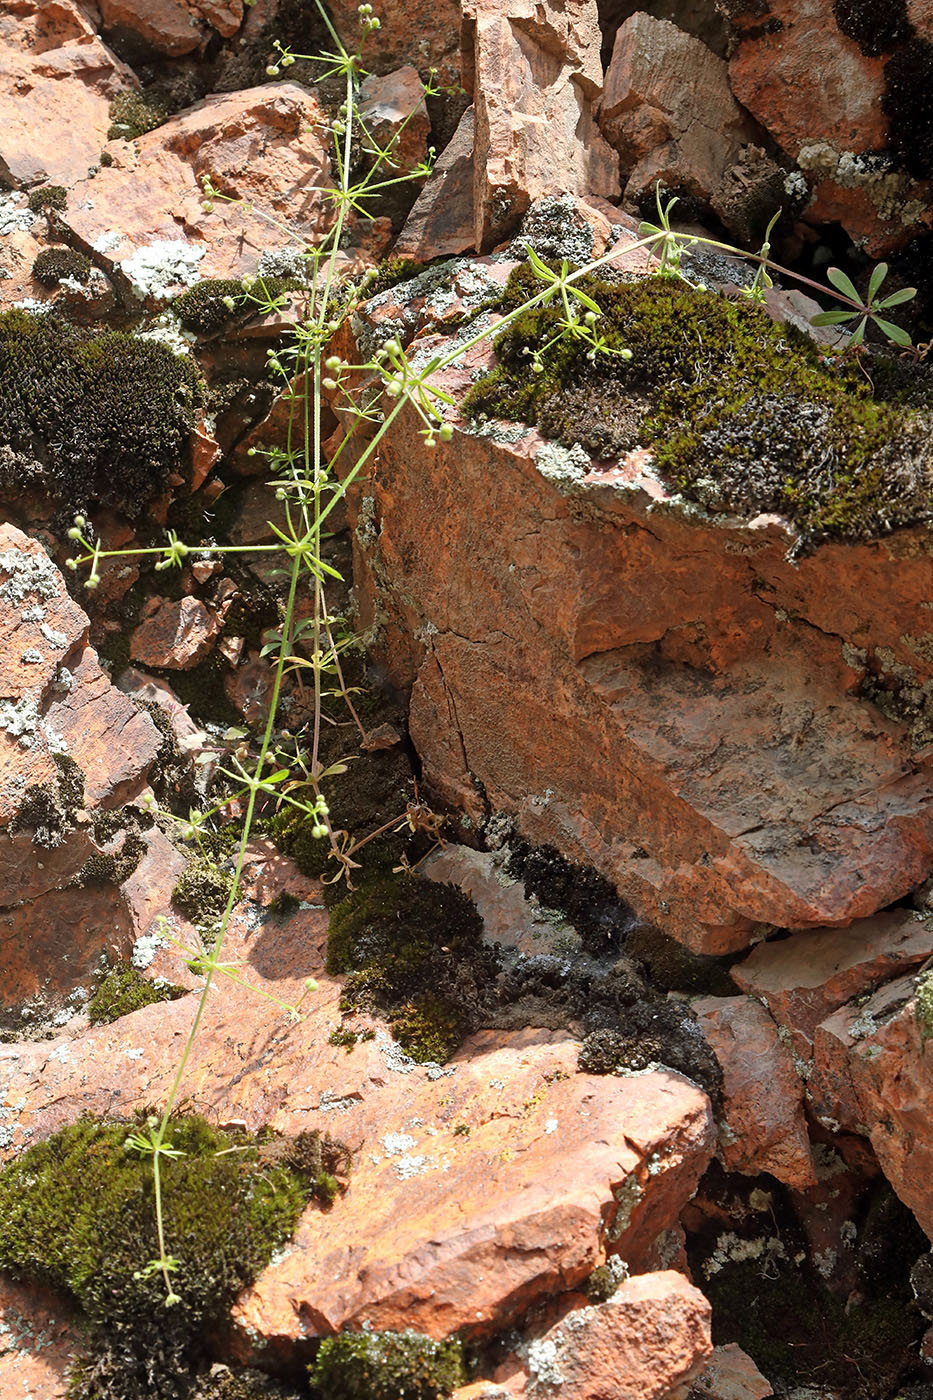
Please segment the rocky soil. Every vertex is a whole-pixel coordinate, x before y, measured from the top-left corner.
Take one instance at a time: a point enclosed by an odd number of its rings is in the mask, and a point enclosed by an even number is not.
[[[345,282],[377,277],[331,347],[355,364],[395,337],[419,366],[499,321],[533,250],[554,266],[613,253],[598,295],[667,308],[612,381],[587,368],[522,415],[482,395],[504,367],[521,392],[521,354],[487,339],[441,373],[448,431],[432,449],[406,408],[332,519],[325,558],[345,579],[333,601],[357,639],[344,662],[365,738],[339,696],[328,699],[325,756],[350,759],[326,790],[335,824],[368,843],[353,893],[335,883],[308,826],[261,806],[217,978],[185,1071],[181,1110],[265,1144],[331,1144],[331,1199],[315,1198],[221,1324],[205,1323],[181,1391],[153,1374],[144,1393],[169,1400],[508,1400],[926,1400],[933,1392],[933,1068],[933,368],[933,11],[928,0],[645,0],[386,0],[365,50],[359,109],[378,140],[404,122],[401,166],[435,165],[348,220],[336,263]],[[357,5],[276,0],[0,0],[0,1164],[12,1164],[84,1116],[129,1121],[166,1103],[228,889],[243,813],[220,769],[261,731],[273,686],[266,645],[284,606],[280,554],[210,555],[210,545],[273,545],[284,514],[263,453],[287,445],[288,399],[269,369],[308,281],[302,251],[334,227],[331,126],[344,95],[325,62],[276,58],[358,45]],[[41,1266],[0,1271],[0,1395],[11,1400],[141,1400],[140,1384],[86,1377],[88,1320]],[[865,289],[881,257],[917,350],[837,361],[838,333],[810,327],[830,262]],[[773,254],[811,285],[781,274],[756,308],[742,295],[752,276],[737,255],[692,248],[675,292],[637,236],[659,187],[677,196],[675,227],[756,251],[777,208]],[[204,551],[166,572],[149,555],[103,561],[93,591],[67,565],[75,514],[104,549],[158,548],[170,530]],[[277,739],[301,750],[313,715],[303,680],[288,677]],[[223,300],[254,276],[275,281],[286,301],[269,315]],[[691,462],[656,426],[688,390]],[[731,376],[757,353],[773,379],[755,395]],[[323,426],[338,441],[343,401],[327,388]],[[189,823],[200,806],[214,811],[200,838]]]

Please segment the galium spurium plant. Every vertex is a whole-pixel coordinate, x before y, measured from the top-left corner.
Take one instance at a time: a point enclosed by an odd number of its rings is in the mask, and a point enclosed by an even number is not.
[[[353,364],[328,350],[341,324],[367,294],[371,276],[350,284],[340,279],[340,246],[350,216],[371,217],[371,206],[394,184],[430,173],[433,154],[415,170],[401,171],[395,158],[404,124],[381,146],[359,117],[356,97],[363,70],[362,42],[380,28],[370,4],[360,6],[361,47],[348,53],[317,0],[334,49],[324,55],[299,55],[278,44],[270,75],[308,58],[324,64],[326,75],[344,80],[344,102],[328,127],[333,156],[334,184],[317,192],[333,205],[333,226],[316,246],[301,246],[308,267],[305,289],[285,347],[269,351],[267,371],[278,379],[291,408],[285,445],[267,453],[285,523],[270,525],[275,542],[261,545],[189,544],[171,530],[164,545],[130,550],[103,550],[86,518],[79,516],[69,534],[79,548],[68,566],[86,571],[85,587],[97,587],[102,560],[118,557],[149,558],[156,570],[176,569],[194,557],[274,556],[285,564],[281,619],[266,648],[273,674],[266,718],[253,742],[245,730],[234,731],[217,768],[230,787],[221,802],[182,817],[162,811],[195,844],[229,803],[237,801],[242,817],[229,892],[210,947],[182,949],[204,983],[162,1112],[128,1140],[129,1148],[151,1159],[159,1256],[139,1267],[164,1278],[166,1306],[182,1302],[171,1279],[179,1264],[168,1250],[162,1214],[162,1175],[179,1155],[171,1137],[172,1119],[215,978],[223,976],[245,984],[234,964],[222,960],[225,938],[240,893],[247,846],[261,806],[288,807],[310,822],[314,836],[329,845],[335,878],[351,882],[359,847],[386,829],[421,826],[437,833],[438,820],[419,803],[361,839],[334,828],[322,785],[347,765],[322,763],[322,727],[328,695],[341,694],[363,734],[340,663],[346,642],[328,605],[328,590],[340,577],[323,556],[322,543],[329,518],[354,481],[368,468],[400,413],[414,411],[427,449],[453,435],[447,412],[455,406],[438,381],[443,371],[531,309],[551,305],[559,311],[554,338],[531,353],[533,370],[544,369],[543,357],[567,336],[584,343],[589,360],[609,355],[631,358],[632,351],[609,346],[600,332],[600,307],[579,284],[624,252],[643,247],[656,255],[661,275],[688,277],[685,253],[698,244],[753,261],[757,273],[746,294],[761,301],[776,271],[823,293],[824,287],[778,266],[770,257],[771,220],[760,252],[752,254],[715,239],[681,235],[670,224],[676,199],[657,198],[658,222],[642,224],[638,239],[577,268],[543,261],[530,246],[525,250],[539,289],[522,305],[500,318],[480,317],[475,332],[417,367],[398,338],[391,338],[365,362]],[[855,325],[847,343],[857,354],[870,323],[898,347],[910,347],[910,339],[886,314],[915,295],[911,288],[879,298],[887,267],[875,268],[864,301],[846,275],[833,268],[828,275],[842,307],[815,317],[815,325]],[[310,686],[312,719],[298,739],[282,741],[278,719],[285,678],[295,671]],[[257,314],[281,312],[285,304],[261,278],[247,278],[232,305],[253,306]],[[325,392],[336,397],[347,431],[328,462],[323,453],[322,412]],[[209,213],[216,201],[237,203],[209,179],[204,181],[204,207]],[[295,606],[303,585],[311,586],[312,615],[299,621]],[[360,149],[367,155],[366,173],[354,181],[354,164]],[[301,1004],[275,1004],[292,1019],[301,1017]]]

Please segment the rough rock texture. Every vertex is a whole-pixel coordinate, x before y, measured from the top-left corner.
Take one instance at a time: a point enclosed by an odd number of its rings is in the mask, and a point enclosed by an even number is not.
[[[861,1004],[849,1004],[826,1019],[815,1031],[813,1068],[808,1086],[815,1113],[827,1126],[867,1134],[885,1175],[902,1201],[910,1208],[929,1237],[933,1240],[933,1200],[929,1189],[933,1165],[933,1134],[930,1130],[929,1105],[933,1084],[930,1054],[923,1027],[917,1023],[913,977],[903,977],[885,985]]]
[[[727,1169],[752,1174],[766,1171],[790,1187],[803,1188],[816,1183],[803,1108],[803,1085],[796,1074],[791,1054],[781,1041],[774,1021],[763,1006],[749,998],[703,997],[691,1002],[703,1033],[723,1069],[723,1113],[720,1125],[720,1156]]]
[[[619,193],[617,159],[596,128],[594,110],[602,84],[599,25],[595,0],[566,0],[557,8],[529,0],[464,0],[464,81],[474,100],[474,248],[484,252],[515,232],[522,215],[536,198],[557,191],[611,197]]]
[[[71,0],[23,0],[0,10],[0,178],[13,188],[46,183],[68,185],[87,176],[89,167],[98,163],[110,123],[109,104],[119,91],[137,86],[134,76],[98,38],[84,11]]]
[[[527,1377],[523,1384],[509,1384],[509,1391],[529,1398],[552,1395],[557,1387],[564,1400],[672,1400],[682,1396],[710,1354],[709,1305],[703,1295],[678,1272],[664,1271],[626,1279],[608,1302],[592,1307],[579,1308],[579,1299],[571,1297],[559,1320],[545,1330],[535,1329],[519,1350]]]
[[[365,529],[356,529],[357,579],[364,619],[380,619],[379,645],[394,682],[412,693],[411,732],[432,785],[478,820],[499,809],[514,813],[524,833],[606,873],[638,909],[699,951],[720,953],[748,946],[770,925],[795,929],[850,924],[901,897],[926,876],[933,856],[933,796],[928,753],[913,751],[907,729],[857,694],[862,673],[853,646],[902,660],[923,683],[929,671],[920,639],[929,632],[929,536],[913,529],[878,542],[825,544],[795,565],[787,560],[788,532],[773,516],[718,524],[672,502],[641,451],[603,465],[580,459],[516,424],[480,436],[455,428],[454,440],[425,457],[413,421],[403,415],[381,446],[382,471],[365,490]],[[484,357],[478,353],[446,382],[456,396]],[[495,482],[496,526],[488,527],[489,483]]]
[[[0,526],[0,759],[0,969],[3,975],[0,1014],[6,1019],[58,1007],[98,963],[100,955],[125,956],[139,931],[138,917],[150,918],[142,875],[137,883],[138,918],[118,885],[106,881],[68,889],[88,861],[112,850],[93,839],[90,820],[95,809],[114,807],[139,794],[162,740],[151,720],[111,686],[87,640],[87,618],[66,592],[60,575],[39,544],[8,524]],[[67,956],[62,956],[62,927],[69,929]]]
[[[236,34],[244,14],[243,0],[97,0],[104,28],[132,32],[159,54],[175,57],[191,52],[204,44],[213,30],[226,38]]]
[[[383,0],[373,11],[378,14],[381,26],[377,34],[368,40],[365,50],[365,67],[382,75],[411,63],[423,78],[427,79],[432,69],[437,70],[437,80],[442,85],[456,84],[460,76],[460,6],[456,0]],[[354,52],[359,44],[359,17],[357,0],[330,0],[328,8],[337,31],[350,53]]]
[[[804,1063],[812,1058],[814,1033],[818,1025],[840,1007],[933,956],[933,921],[911,910],[896,910],[856,922],[850,928],[814,930],[778,941],[761,944],[745,960],[730,969],[733,978],[741,989],[764,1001],[776,1021],[789,1032],[795,1055]]]
[[[313,238],[327,227],[332,214],[317,188],[329,180],[329,162],[315,130],[322,113],[313,95],[293,82],[209,97],[133,142],[111,141],[106,148],[113,161],[92,180],[77,184],[61,217],[72,238],[102,266],[131,298],[161,300],[204,277],[236,277],[255,272],[261,252],[295,246],[285,233],[269,224],[260,214],[277,218],[303,237]],[[252,202],[256,213],[217,201],[210,212],[204,210],[201,176],[209,176],[222,194]]]
[[[159,668],[186,670],[198,664],[209,652],[223,625],[216,614],[197,598],[185,597],[176,601],[157,598],[150,599],[130,640],[130,655],[134,661]]]
[[[669,22],[638,11],[617,32],[600,107],[600,128],[619,153],[628,175],[624,191],[626,202],[632,207],[660,181],[706,200],[718,189],[725,171],[738,161],[742,147],[755,139],[755,129],[730,91],[727,64],[701,42]]]
[[[323,972],[326,913],[310,906],[286,919],[237,918],[224,953],[255,984],[285,1000],[299,996],[306,976],[318,978],[307,1018],[297,1025],[270,1023],[268,1007],[257,997],[221,978],[194,1049],[189,1078],[201,1110],[289,1131],[318,1127],[344,1139],[356,1152],[349,1190],[329,1214],[309,1209],[288,1252],[241,1298],[236,1314],[240,1350],[247,1353],[258,1337],[278,1348],[368,1319],[378,1328],[414,1327],[439,1337],[460,1328],[480,1332],[519,1312],[536,1297],[580,1283],[611,1247],[637,1268],[651,1267],[655,1242],[675,1221],[711,1156],[712,1128],[706,1097],[686,1080],[664,1071],[626,1079],[575,1074],[578,1044],[566,1036],[538,1031],[475,1036],[443,1071],[405,1061],[382,1031],[350,1052],[327,1043],[337,1019],[340,983]],[[164,1095],[193,1009],[188,998],[143,1009],[106,1027],[43,1044],[0,1048],[0,1091],[8,1149],[72,1119],[79,1110],[123,1112]],[[256,852],[251,864],[255,890],[266,903],[284,886],[305,897],[309,890],[286,861]],[[165,948],[149,971],[189,985],[193,982],[176,951]]]
[[[396,254],[420,260],[448,256],[467,251],[474,247],[475,227],[473,214],[475,115],[472,104],[463,114],[451,139],[440,155],[429,178],[414,204],[395,245]]]
[[[67,1394],[67,1373],[72,1351],[77,1341],[77,1335],[59,1301],[36,1289],[23,1287],[4,1278],[0,1280],[0,1393],[12,1400],[60,1400]]]
[[[765,1400],[774,1394],[771,1386],[748,1355],[737,1344],[732,1343],[715,1347],[704,1370],[691,1387],[689,1400]]]
[[[913,179],[900,163],[874,160],[875,154],[889,147],[885,68],[889,54],[870,44],[861,45],[840,30],[836,15],[847,9],[828,0],[768,0],[764,3],[735,5],[739,41],[728,64],[733,95],[757,118],[787,154],[796,158],[810,185],[810,201],[804,217],[813,224],[837,221],[873,258],[900,247],[933,218],[933,191],[929,181]],[[929,35],[929,24],[919,18],[918,35]],[[878,7],[883,30],[886,7]]]

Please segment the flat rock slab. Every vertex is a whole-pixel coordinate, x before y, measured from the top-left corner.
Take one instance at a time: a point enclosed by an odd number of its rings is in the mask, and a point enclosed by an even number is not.
[[[672,497],[643,451],[603,463],[567,451],[520,424],[489,423],[473,433],[453,418],[453,439],[425,458],[415,416],[402,412],[379,447],[385,469],[366,488],[366,528],[355,532],[355,575],[363,623],[379,617],[382,654],[394,685],[411,694],[410,732],[432,786],[476,822],[495,811],[513,815],[523,836],[606,873],[637,911],[703,954],[725,954],[749,947],[765,925],[794,929],[843,927],[899,900],[927,876],[933,856],[933,755],[916,751],[907,725],[888,718],[859,690],[865,655],[887,651],[923,685],[932,667],[921,654],[929,627],[929,531],[908,529],[880,542],[825,543],[795,564],[788,560],[789,526],[774,516],[716,521]],[[490,351],[479,346],[437,381],[459,402],[475,371],[491,364]],[[450,340],[429,334],[408,349],[415,357],[450,350]],[[404,309],[373,303],[372,317],[406,327]],[[491,481],[496,483],[496,529],[485,527]],[[351,524],[360,501],[351,491]]]
[[[815,1028],[841,1006],[924,962],[933,952],[933,920],[909,909],[898,909],[858,921],[847,928],[810,930],[781,940],[761,943],[748,957],[731,969],[731,977],[742,990],[765,1002],[775,1020],[789,1031],[795,1052],[804,1062],[812,1057]]]
[[[322,234],[333,218],[320,190],[329,180],[327,156],[315,132],[323,116],[313,95],[293,82],[208,97],[132,142],[113,140],[105,147],[113,163],[75,186],[60,217],[72,240],[115,280],[125,297],[159,303],[203,277],[238,277],[255,272],[262,252],[296,248],[288,233],[269,224],[271,218],[311,241]],[[225,197],[249,201],[250,213],[221,200],[205,211],[201,176],[211,176]]]
[[[577,1041],[549,1031],[486,1032],[472,1038],[448,1067],[412,1065],[382,1030],[350,1053],[327,1042],[339,1019],[340,983],[323,972],[327,913],[306,905],[285,921],[259,918],[255,906],[236,922],[222,955],[261,989],[285,1000],[297,999],[308,975],[319,979],[309,1015],[299,1025],[286,1022],[259,997],[222,978],[211,997],[186,1080],[187,1103],[212,1117],[291,1132],[318,1127],[347,1142],[355,1154],[349,1189],[329,1213],[312,1206],[303,1217],[291,1247],[241,1299],[236,1312],[237,1347],[243,1356],[369,1322],[378,1328],[414,1327],[435,1335],[496,1329],[541,1296],[566,1290],[583,1280],[610,1248],[621,1252],[633,1268],[645,1267],[657,1238],[674,1223],[711,1156],[714,1134],[706,1095],[686,1080],[666,1070],[628,1078],[576,1075]],[[145,1008],[112,1024],[49,1042],[0,1046],[0,1122],[6,1155],[87,1111],[123,1114],[163,1099],[194,1011],[193,997]],[[176,949],[165,948],[150,970],[182,981]]]

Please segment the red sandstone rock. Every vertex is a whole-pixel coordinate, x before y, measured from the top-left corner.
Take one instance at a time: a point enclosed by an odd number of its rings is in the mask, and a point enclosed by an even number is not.
[[[99,966],[101,954],[125,958],[138,930],[134,906],[159,901],[141,892],[154,878],[141,870],[135,892],[128,900],[120,889],[109,883],[72,887],[88,860],[101,852],[72,779],[83,781],[83,806],[88,809],[114,806],[140,793],[162,740],[149,718],[111,686],[87,640],[87,618],[67,594],[60,575],[40,544],[6,523],[0,527],[0,749],[0,911],[0,1008],[5,1019],[42,1014],[60,1005]],[[63,757],[77,764],[79,772],[55,762]]]
[[[706,1096],[685,1080],[666,1071],[626,1079],[575,1074],[578,1043],[564,1034],[539,1031],[474,1036],[443,1072],[404,1061],[383,1033],[349,1053],[328,1043],[328,1031],[337,1023],[340,983],[323,972],[326,912],[307,906],[285,921],[237,918],[223,953],[251,981],[285,1001],[300,997],[307,976],[318,979],[301,1024],[287,1024],[258,997],[222,978],[210,1000],[190,1064],[188,1083],[201,1111],[290,1131],[318,1127],[344,1138],[356,1152],[349,1190],[330,1213],[308,1210],[288,1251],[242,1297],[236,1311],[238,1346],[245,1353],[261,1338],[278,1350],[343,1326],[414,1327],[434,1335],[495,1330],[534,1300],[582,1281],[612,1245],[637,1269],[648,1258],[657,1237],[673,1224],[710,1158],[712,1128]],[[138,1011],[108,1026],[43,1043],[0,1047],[7,1104],[18,1106],[6,1120],[7,1153],[86,1111],[125,1112],[165,1096],[193,1010],[191,997]],[[167,947],[151,968],[178,981],[182,955]]]
[[[475,135],[475,114],[472,105],[464,112],[451,139],[437,160],[429,178],[414,204],[395,245],[395,251],[399,255],[423,261],[464,252],[474,248],[475,228],[473,213],[473,158]]]
[[[865,57],[855,42],[841,33],[834,19],[831,0],[767,0],[768,22],[763,23],[760,14],[740,27],[741,40],[729,63],[730,80],[736,99],[752,112],[780,145],[794,158],[808,142],[823,139],[840,151],[863,152],[883,148],[887,129],[881,108],[883,59]]]
[[[731,975],[742,990],[765,1001],[774,1019],[790,1033],[795,1053],[804,1062],[812,1057],[815,1028],[836,1009],[933,956],[933,922],[912,910],[900,909],[857,922],[847,929],[812,930],[787,939],[760,944],[746,959],[731,969]]]
[[[607,464],[573,456],[517,424],[476,436],[454,424],[454,440],[425,455],[413,415],[402,414],[380,445],[380,472],[365,488],[369,524],[353,536],[362,622],[380,618],[380,647],[393,683],[412,694],[410,728],[431,785],[477,821],[496,809],[513,813],[525,835],[603,870],[638,909],[699,951],[721,953],[750,945],[763,924],[796,929],[848,924],[900,899],[925,877],[933,860],[932,756],[915,753],[906,730],[855,693],[865,648],[881,648],[924,684],[932,669],[917,640],[929,632],[927,531],[907,530],[882,541],[823,545],[795,565],[786,558],[790,530],[773,516],[703,527],[673,501],[643,451]],[[480,346],[442,380],[456,399],[490,357]],[[486,528],[490,483],[495,481],[496,529]],[[396,300],[388,293],[382,312],[397,322]],[[420,344],[436,353],[445,346],[439,335]]]
[[[295,248],[295,242],[261,216],[271,216],[302,237],[320,236],[332,219],[332,210],[320,191],[330,180],[327,157],[315,129],[323,117],[314,96],[293,82],[209,97],[133,142],[113,141],[106,147],[114,162],[91,181],[77,184],[61,217],[75,242],[111,273],[128,297],[160,301],[202,277],[235,277],[255,272],[260,253]],[[202,208],[201,176],[209,176],[222,194],[251,202],[254,213],[217,201],[209,213]]]
[[[460,7],[456,0],[381,0],[374,10],[380,20],[380,29],[365,41],[364,64],[368,70],[383,74],[409,63],[415,67],[423,79],[427,79],[434,68],[440,85],[456,84],[460,77]],[[331,0],[328,6],[335,28],[350,53],[359,47],[360,33],[358,5],[355,0]]]
[[[610,1300],[595,1307],[565,1307],[561,1320],[543,1332],[533,1331],[518,1350],[529,1377],[520,1393],[530,1399],[558,1393],[567,1400],[672,1400],[683,1396],[711,1352],[709,1303],[680,1273],[667,1271],[645,1274],[625,1280]]]
[[[212,28],[225,37],[235,35],[243,18],[243,0],[97,0],[103,25],[107,29],[115,28],[136,34],[159,53],[173,58],[191,52],[204,44]]]
[[[556,192],[614,197],[619,191],[616,158],[595,125],[594,107],[602,86],[599,25],[595,0],[565,0],[559,6],[527,0],[464,0],[466,87],[472,89],[475,111],[474,179],[474,247],[484,252],[516,231],[520,218],[535,198]]]
[[[629,174],[625,189],[626,202],[633,208],[659,181],[707,200],[719,186],[725,171],[737,162],[742,148],[755,139],[755,128],[736,103],[729,86],[727,64],[700,41],[669,22],[639,11],[623,23],[617,31],[600,109],[600,128],[619,153]]]
[[[825,1124],[867,1134],[886,1178],[933,1240],[933,1199],[929,1190],[933,1166],[933,1134],[928,1107],[933,1093],[933,1060],[914,1013],[914,978],[903,977],[882,987],[860,1006],[851,1004],[831,1015],[817,1029],[814,1040],[814,1064],[808,1087],[815,1111]]]
[[[771,1386],[748,1355],[735,1343],[714,1348],[705,1368],[693,1384],[690,1394],[690,1400],[764,1400],[774,1394]]]
[[[886,148],[887,125],[882,106],[886,54],[869,58],[837,27],[832,0],[769,0],[766,5],[752,5],[737,19],[740,39],[728,66],[733,92],[788,154],[796,158],[810,185],[810,201],[803,215],[813,225],[836,221],[874,258],[898,249],[933,219],[933,185],[911,179],[904,171],[859,160]]]
[[[361,84],[358,114],[363,127],[378,148],[389,151],[390,160],[380,166],[380,179],[388,179],[409,172],[425,159],[430,126],[422,83],[417,70],[411,63],[382,76],[370,73]]]
[[[0,1277],[0,1393],[9,1400],[64,1400],[68,1389],[68,1371],[72,1352],[78,1341],[78,1333],[61,1302],[42,1290],[21,1285]]]
[[[204,659],[221,630],[221,624],[215,614],[196,598],[184,597],[176,601],[158,598],[151,598],[143,610],[140,622],[130,638],[130,654],[133,660],[159,668],[182,670],[190,669]]]
[[[802,1188],[816,1183],[803,1108],[803,1084],[797,1076],[789,1050],[781,1043],[776,1025],[765,1008],[750,998],[702,997],[691,1004],[704,1034],[723,1070],[723,1116],[720,1126],[720,1155],[727,1170],[752,1174],[767,1171],[790,1187]]]
[[[110,127],[109,102],[122,90],[137,86],[134,76],[99,39],[83,10],[71,0],[22,0],[0,12],[0,176],[13,188],[48,182],[68,186],[87,177],[88,168],[97,164]]]

